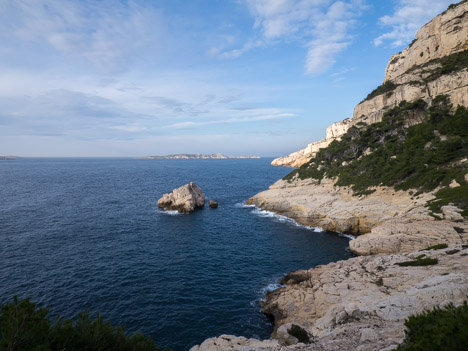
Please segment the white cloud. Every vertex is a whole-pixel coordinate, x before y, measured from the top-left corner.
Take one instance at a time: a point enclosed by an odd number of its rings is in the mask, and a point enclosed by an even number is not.
[[[283,119],[295,116],[292,109],[258,107],[264,98],[261,94],[269,96],[276,87],[269,86],[231,86],[227,87],[216,79],[210,82],[206,81],[206,71],[191,75],[185,72],[169,73],[165,76],[150,74],[136,82],[131,74],[121,75],[119,81],[111,82],[100,86],[100,77],[83,77],[64,80],[59,77],[43,73],[19,72],[0,69],[0,139],[6,136],[67,136],[71,138],[84,138],[88,140],[129,138],[140,139],[149,135],[160,135],[166,133],[171,133],[177,129],[191,129],[211,125],[225,126],[235,122],[240,129],[247,123]]]
[[[274,120],[294,117],[295,114],[287,112],[281,110],[263,109],[252,109],[255,111],[249,111],[250,116],[236,116],[231,118],[225,119],[220,119],[200,121],[187,121],[170,124],[165,128],[173,128],[178,129],[193,128],[201,126],[222,124],[239,123],[244,123],[253,122]],[[236,113],[241,112],[240,110],[237,110]]]
[[[393,47],[406,45],[413,40],[419,28],[438,14],[444,11],[455,0],[396,0],[396,6],[393,14],[384,16],[379,19],[379,24],[385,28],[389,28],[389,30],[374,39],[374,45],[378,46],[388,42]]]
[[[13,40],[25,43],[36,44],[40,51],[51,50],[57,54],[65,55],[71,62],[77,62],[84,61],[92,63],[99,70],[112,73],[125,70],[133,55],[143,47],[156,46],[162,33],[161,17],[154,9],[143,7],[133,2],[128,3],[111,1],[82,1],[62,0],[58,1],[36,0],[17,0],[13,1],[5,1],[0,12],[0,37],[4,40]]]
[[[254,29],[259,32],[259,39],[250,39],[240,48],[223,51],[219,48],[210,50],[210,54],[223,58],[236,58],[248,51],[257,47],[276,44],[280,42],[297,41],[308,48],[305,63],[305,70],[308,75],[320,74],[328,70],[335,62],[336,55],[347,47],[352,39],[350,31],[356,19],[366,7],[364,0],[335,1],[329,0],[246,0],[247,5],[255,18]]]

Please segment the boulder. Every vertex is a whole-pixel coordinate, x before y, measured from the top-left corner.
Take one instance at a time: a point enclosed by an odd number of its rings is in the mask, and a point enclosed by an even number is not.
[[[158,207],[168,210],[176,210],[181,213],[189,213],[193,212],[196,208],[200,208],[204,206],[205,202],[205,196],[203,193],[202,189],[192,182],[189,183],[178,188],[173,190],[172,193],[164,194],[158,201]]]
[[[217,208],[218,206],[218,202],[211,200],[209,202],[209,207],[213,209]]]

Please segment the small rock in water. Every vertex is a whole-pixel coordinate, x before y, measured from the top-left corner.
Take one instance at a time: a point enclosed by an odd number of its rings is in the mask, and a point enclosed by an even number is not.
[[[200,208],[204,206],[205,202],[205,196],[200,188],[195,183],[191,182],[190,183],[173,190],[173,192],[168,194],[164,194],[158,201],[158,207],[163,208],[169,210],[176,210],[181,213],[189,213],[193,212],[196,208]]]
[[[211,200],[209,202],[209,207],[213,209],[218,208],[218,202]]]

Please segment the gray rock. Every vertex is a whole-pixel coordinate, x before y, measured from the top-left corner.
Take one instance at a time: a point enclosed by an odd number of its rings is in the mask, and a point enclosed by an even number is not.
[[[289,334],[288,330],[292,328],[292,323],[287,323],[278,328],[277,332],[276,333],[276,339],[281,345],[286,346],[297,344],[299,341],[296,337],[290,334]]]
[[[189,213],[193,212],[196,208],[200,208],[204,206],[205,202],[205,196],[200,188],[195,183],[191,182],[190,183],[173,190],[173,192],[168,194],[164,194],[158,201],[158,207],[168,210],[176,210],[181,213]]]
[[[210,200],[209,203],[209,207],[213,209],[219,208],[218,207],[218,202],[214,201],[215,200]]]
[[[363,342],[369,341],[370,342],[375,342],[378,340],[378,336],[376,332],[371,328],[366,328],[361,330],[361,336],[360,341]]]
[[[353,303],[349,303],[349,304],[345,306],[345,311],[349,317],[351,317],[355,318],[359,316],[360,315],[360,311],[359,307],[355,304]]]

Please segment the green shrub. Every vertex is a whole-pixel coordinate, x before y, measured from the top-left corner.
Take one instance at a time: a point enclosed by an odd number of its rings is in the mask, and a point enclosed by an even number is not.
[[[75,321],[69,320],[62,320],[58,317],[53,325],[46,317],[49,311],[45,308],[37,309],[36,304],[26,299],[19,301],[15,295],[12,303],[2,305],[0,317],[0,350],[19,351],[33,350],[40,351],[84,350],[93,351],[109,350],[124,351],[159,351],[151,339],[138,333],[130,336],[126,335],[123,327],[115,327],[109,322],[104,321],[99,314],[95,320],[91,319],[88,312],[80,313]]]
[[[13,303],[1,306],[0,325],[0,350],[47,350],[49,344],[50,322],[46,318],[48,310],[44,308],[37,309],[35,304],[26,299],[19,301],[15,295]]]
[[[379,279],[375,281],[375,284],[380,287],[384,285],[383,280],[384,279],[380,278]]]
[[[460,252],[460,250],[458,249],[454,249],[446,251],[446,254],[451,255],[455,254],[456,253]]]
[[[386,93],[392,92],[398,85],[390,81],[388,81],[379,86],[375,89],[369,94],[367,96],[362,102],[369,100],[379,95]]]
[[[443,75],[458,71],[468,67],[468,50],[460,52],[435,60],[428,62],[432,63],[436,62],[440,64],[440,66],[433,70],[429,76],[424,80],[427,82],[433,81]]]
[[[402,266],[423,266],[434,265],[438,263],[438,259],[436,258],[416,258],[416,260],[401,262],[397,263],[397,265]]]
[[[431,246],[430,246],[424,249],[425,250],[437,250],[444,249],[448,247],[448,244],[442,243],[443,244],[439,244]]]
[[[426,311],[417,315],[411,316],[405,321],[406,330],[404,343],[397,348],[398,351],[460,351],[465,350],[468,343],[468,306],[465,300],[463,305],[456,307],[450,304],[444,308],[435,307],[432,311]]]

